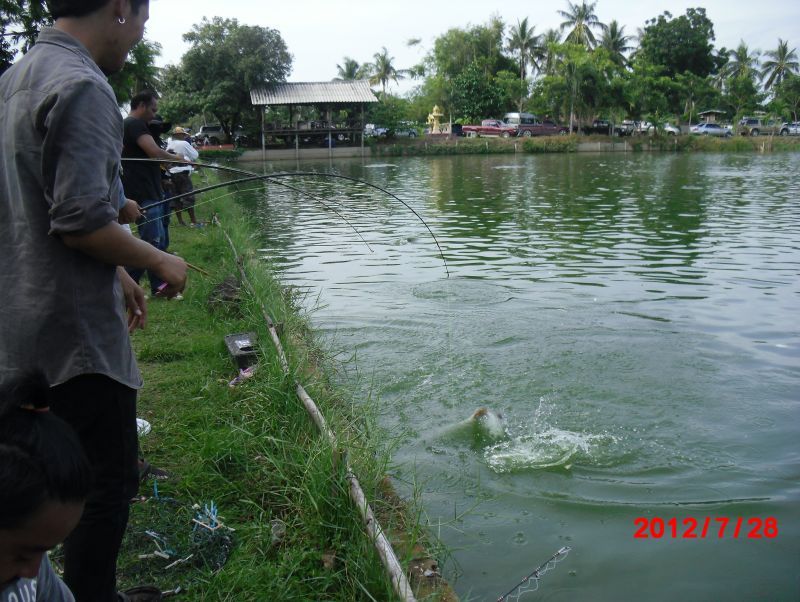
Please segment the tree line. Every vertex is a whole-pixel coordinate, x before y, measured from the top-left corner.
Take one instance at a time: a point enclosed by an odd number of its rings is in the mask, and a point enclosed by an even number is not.
[[[714,26],[703,8],[690,8],[678,17],[666,11],[646,21],[635,33],[629,33],[615,19],[603,24],[596,12],[597,2],[567,3],[566,10],[556,11],[563,20],[558,28],[539,32],[527,17],[508,25],[497,15],[481,25],[451,29],[436,38],[421,64],[399,70],[385,49],[364,67],[348,57],[337,68],[341,79],[369,78],[372,84],[382,84],[411,76],[421,81],[404,101],[395,103],[406,118],[421,121],[436,103],[456,122],[474,122],[483,118],[500,116],[507,111],[527,111],[551,117],[563,122],[588,121],[601,116],[617,122],[625,118],[644,119],[658,123],[667,121],[696,122],[699,110],[721,109],[730,120],[762,111],[784,119],[797,121],[800,108],[800,82],[797,51],[785,39],[778,39],[775,48],[763,52],[750,48],[743,39],[735,49],[715,48]]]
[[[336,80],[366,79],[379,90],[380,102],[370,108],[370,120],[390,124],[404,119],[421,123],[436,104],[455,122],[467,123],[513,111],[528,111],[572,124],[602,117],[617,121],[630,117],[660,123],[665,121],[696,122],[699,110],[720,109],[731,120],[760,111],[797,122],[800,109],[800,80],[797,52],[785,39],[778,39],[775,48],[764,52],[750,48],[743,39],[735,49],[715,48],[714,26],[703,8],[690,8],[677,17],[666,11],[646,21],[634,34],[614,20],[604,24],[597,15],[597,2],[569,3],[557,13],[563,21],[558,28],[539,32],[528,17],[509,25],[496,15],[480,25],[449,29],[435,39],[418,64],[400,68],[385,47],[362,65],[349,56],[336,65]],[[183,37],[191,46],[178,63],[159,70],[154,64],[161,51],[157,42],[143,40],[131,53],[123,71],[109,79],[122,106],[137,90],[148,87],[160,93],[162,114],[175,123],[219,122],[230,136],[238,125],[252,132],[260,128],[260,115],[250,102],[251,88],[284,81],[291,71],[292,57],[279,31],[265,27],[245,25],[234,19],[213,18],[194,25]],[[43,0],[0,0],[0,73],[32,45],[40,28],[51,22]],[[387,93],[388,83],[405,78],[419,83],[403,98]],[[420,45],[420,39],[411,39],[408,45]]]

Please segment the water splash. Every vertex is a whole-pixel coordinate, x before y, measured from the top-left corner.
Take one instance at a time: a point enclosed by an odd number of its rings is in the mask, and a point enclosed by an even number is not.
[[[614,436],[575,432],[552,425],[552,416],[558,408],[542,397],[534,414],[532,422],[524,425],[509,426],[507,439],[485,447],[483,452],[486,463],[496,473],[508,473],[526,470],[560,467],[568,470],[576,463],[594,464],[603,453],[602,449],[610,443],[616,443]]]
[[[573,462],[580,457],[589,457],[591,453],[591,441],[595,436],[576,433],[551,427],[547,430],[517,436],[488,447],[484,451],[484,456],[488,466],[497,473],[507,473],[521,470],[560,467],[570,468]]]

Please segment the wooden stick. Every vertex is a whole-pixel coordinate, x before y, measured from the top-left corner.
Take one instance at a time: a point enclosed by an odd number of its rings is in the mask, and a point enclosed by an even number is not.
[[[200,273],[206,276],[210,276],[210,273],[203,269],[192,264],[188,262],[186,262],[187,267]]]

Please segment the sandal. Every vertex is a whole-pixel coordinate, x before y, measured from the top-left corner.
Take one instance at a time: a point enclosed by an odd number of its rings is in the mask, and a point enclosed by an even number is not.
[[[168,471],[154,466],[144,459],[139,459],[139,480],[141,484],[148,478],[148,476],[158,480],[166,480],[173,479],[174,475]]]

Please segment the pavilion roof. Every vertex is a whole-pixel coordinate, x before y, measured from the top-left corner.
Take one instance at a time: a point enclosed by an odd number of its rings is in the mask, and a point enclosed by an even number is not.
[[[271,105],[338,104],[350,104],[371,103],[379,101],[366,80],[356,80],[352,81],[306,82],[289,82],[251,90],[251,101],[253,105]]]

